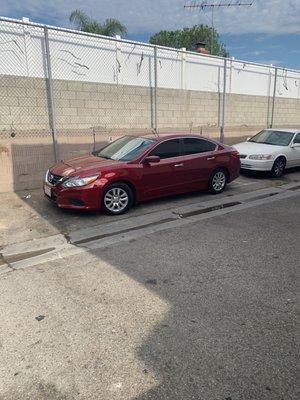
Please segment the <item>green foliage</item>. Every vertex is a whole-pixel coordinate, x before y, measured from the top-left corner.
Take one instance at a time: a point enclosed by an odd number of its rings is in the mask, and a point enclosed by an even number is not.
[[[202,41],[206,43],[206,49],[210,51],[214,55],[225,57],[230,56],[224,44],[221,43],[218,32],[213,28],[212,28],[207,25],[200,24],[202,25],[196,25],[190,28],[185,28],[177,30],[172,31],[168,31],[164,30],[157,33],[152,36],[149,41],[150,43],[163,46],[178,48],[183,48],[184,46],[187,50],[191,51],[195,50],[195,44]]]
[[[80,10],[74,10],[69,17],[70,22],[74,23],[77,29],[83,31],[96,34],[108,36],[123,35],[124,37],[127,33],[127,29],[119,20],[115,19],[106,19],[103,24],[87,16],[86,13]]]

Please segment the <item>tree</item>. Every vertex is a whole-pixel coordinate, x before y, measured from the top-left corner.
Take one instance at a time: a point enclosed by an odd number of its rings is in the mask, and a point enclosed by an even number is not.
[[[114,36],[118,34],[123,36],[127,34],[127,30],[125,26],[119,20],[111,18],[112,19],[106,19],[103,24],[91,18],[83,11],[77,9],[72,12],[69,17],[70,22],[74,23],[77,29],[83,31],[96,34],[110,36]]]
[[[182,29],[171,31],[163,30],[151,36],[149,42],[153,44],[170,47],[179,48],[185,48],[190,51],[195,50],[195,44],[198,42],[205,42],[207,50],[211,51],[211,54],[224,57],[230,56],[224,44],[220,42],[219,35],[216,29],[212,28],[207,25],[200,24],[202,25],[196,25],[190,28],[186,27]]]

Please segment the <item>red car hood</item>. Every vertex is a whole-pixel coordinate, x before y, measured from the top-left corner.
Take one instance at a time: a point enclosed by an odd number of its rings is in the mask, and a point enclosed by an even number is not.
[[[88,173],[98,172],[100,168],[105,167],[115,166],[119,162],[114,160],[101,158],[90,154],[85,155],[71,158],[66,160],[62,160],[50,168],[50,172],[53,174],[62,176],[75,175],[73,174],[80,175],[85,175]]]

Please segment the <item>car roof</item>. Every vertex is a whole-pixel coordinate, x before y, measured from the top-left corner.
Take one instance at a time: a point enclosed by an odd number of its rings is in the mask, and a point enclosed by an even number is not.
[[[300,128],[296,129],[298,128],[291,128],[277,127],[279,128],[275,127],[277,128],[273,128],[265,129],[266,130],[273,131],[277,131],[291,133],[300,133]]]
[[[156,135],[155,133],[142,135],[140,136],[144,138],[152,139],[156,140],[158,142],[168,139],[179,138],[189,137],[196,138],[201,138],[209,140],[215,143],[219,143],[216,140],[203,136],[200,135],[187,133],[186,132],[184,133],[160,133]]]

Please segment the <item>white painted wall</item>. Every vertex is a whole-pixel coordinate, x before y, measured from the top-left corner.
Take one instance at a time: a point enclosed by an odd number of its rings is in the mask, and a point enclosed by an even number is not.
[[[60,32],[49,29],[52,74],[54,79],[142,86],[154,86],[154,52],[152,47],[146,46],[141,43],[128,43],[121,40],[108,40],[102,37],[89,37],[70,32]],[[158,87],[216,92],[223,90],[223,70],[224,60],[201,55],[183,52],[175,49],[162,49],[158,48],[157,56]],[[8,22],[0,22],[0,75],[13,75],[35,77],[46,77],[45,60],[44,31],[41,27],[24,26]],[[272,95],[274,86],[274,67],[249,64],[229,59],[227,65],[227,92],[232,93],[263,96]],[[300,71],[291,71],[279,69],[276,96],[287,98],[300,98]]]

